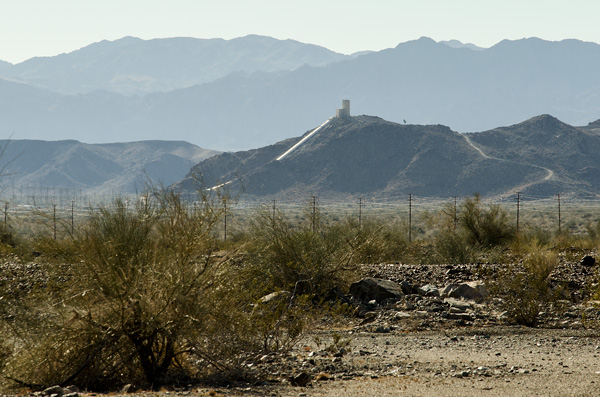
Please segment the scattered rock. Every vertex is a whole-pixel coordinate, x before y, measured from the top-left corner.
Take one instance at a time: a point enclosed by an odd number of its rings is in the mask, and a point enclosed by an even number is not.
[[[128,384],[122,387],[121,392],[126,394],[130,393],[134,393],[137,391],[137,387],[135,385],[131,384]]]
[[[428,284],[418,288],[417,290],[420,295],[431,297],[438,297],[440,296],[440,292],[438,288],[432,285]]]
[[[301,372],[301,373],[297,375],[290,378],[289,380],[291,385],[300,387],[304,387],[310,383],[312,378],[310,374],[306,372]]]
[[[415,286],[411,283],[405,280],[403,280],[403,281],[399,283],[403,293],[406,295],[414,294],[418,294],[418,287]]]
[[[458,320],[467,321],[472,321],[473,319],[472,315],[467,313],[451,313],[447,314],[447,316],[448,319]]]
[[[487,295],[487,289],[485,285],[482,281],[473,281],[459,284],[450,284],[445,287],[441,293],[441,296],[446,297],[450,297],[459,299],[472,300],[479,302],[483,300]]]
[[[580,261],[580,263],[582,266],[591,267],[595,265],[595,258],[589,255],[585,255]]]
[[[400,285],[394,282],[388,280],[373,278],[365,278],[352,284],[349,291],[352,297],[362,302],[368,302],[375,299],[377,302],[381,302],[386,299],[393,298],[399,299],[403,297],[404,294]]]
[[[43,392],[43,394],[48,396],[55,395],[59,396],[63,396],[64,392],[63,388],[60,386],[57,385],[46,388]]]
[[[329,374],[325,373],[317,373],[319,374],[315,375],[315,381],[326,381],[331,380],[331,376]]]

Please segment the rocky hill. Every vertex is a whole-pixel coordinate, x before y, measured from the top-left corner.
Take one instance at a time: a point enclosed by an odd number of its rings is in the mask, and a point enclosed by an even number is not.
[[[600,120],[583,127],[577,128],[564,123],[549,115],[542,115],[509,127],[498,128],[484,132],[472,134],[468,134],[471,140],[488,155],[512,162],[517,161],[535,165],[546,172],[546,177],[541,181],[525,187],[530,195],[549,196],[554,194],[571,192],[581,195],[595,195],[600,193],[600,132],[597,128],[600,124]]]
[[[192,165],[217,153],[185,142],[163,141],[148,141],[125,143],[101,144],[87,144],[72,140],[67,141],[1,140],[0,145],[5,150],[0,158],[0,169],[2,169],[2,190],[4,195],[9,195],[15,191],[33,187],[40,188],[73,188],[88,193],[100,193],[104,192],[131,193],[142,191],[148,181],[168,185],[181,179],[189,170]]]
[[[252,196],[303,197],[312,194],[322,197],[356,196],[393,199],[410,193],[423,197],[443,197],[471,195],[477,193],[487,196],[505,196],[521,192],[530,194],[551,196],[558,193],[568,193],[588,197],[600,194],[600,171],[596,168],[600,158],[600,134],[587,128],[572,127],[551,116],[543,115],[512,126],[474,134],[462,134],[440,125],[414,125],[393,123],[377,117],[359,116],[346,119],[333,117],[328,124],[283,158],[277,159],[303,137],[279,142],[260,149],[217,155],[196,165],[186,179],[174,186],[183,190],[191,190],[195,179],[201,178],[207,186],[216,186],[226,182],[231,189],[243,189],[244,193]]]

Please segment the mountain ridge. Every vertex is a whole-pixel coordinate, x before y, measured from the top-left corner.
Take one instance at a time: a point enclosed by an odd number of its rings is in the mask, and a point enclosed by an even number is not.
[[[148,182],[168,185],[182,178],[194,164],[219,152],[204,149],[186,142],[174,141],[150,141],[102,144],[88,144],[73,140],[52,141],[34,140],[0,140],[0,147],[4,148],[0,161],[0,168],[2,172],[2,186],[4,190],[22,186],[55,187],[79,189],[87,193],[109,192],[132,193],[142,191]]]
[[[188,37],[179,37],[145,40],[135,37],[127,36],[113,41],[103,40],[71,52],[47,57],[35,57],[14,65],[0,68],[2,77],[65,94],[83,94],[99,90],[105,90],[126,95],[145,94],[183,88],[212,81],[237,71],[251,72],[260,70],[267,71],[293,70],[305,64],[320,66],[351,57],[315,45],[302,43],[294,40],[278,40],[267,36],[249,35],[229,40],[219,39],[199,39]]]
[[[202,180],[207,187],[227,185],[228,189],[241,190],[246,197],[293,198],[309,194],[335,198],[350,196],[361,196],[388,200],[411,193],[426,197],[447,197],[480,193],[485,196],[503,196],[515,194],[519,191],[535,194],[552,194],[573,191],[580,196],[595,196],[600,194],[600,184],[595,184],[594,170],[589,165],[599,161],[600,136],[566,124],[549,115],[541,115],[515,125],[474,134],[461,134],[444,125],[415,125],[394,123],[375,116],[355,116],[349,119],[334,118],[301,146],[282,159],[276,160],[280,155],[310,133],[258,149],[218,155],[197,164],[184,179],[172,187],[184,191],[194,191],[196,180]],[[591,148],[578,164],[571,164],[574,148],[582,136],[588,137]],[[565,145],[570,149],[563,157],[557,156],[563,146],[559,141],[549,141],[540,145],[539,136],[545,137],[558,132],[576,143]]]

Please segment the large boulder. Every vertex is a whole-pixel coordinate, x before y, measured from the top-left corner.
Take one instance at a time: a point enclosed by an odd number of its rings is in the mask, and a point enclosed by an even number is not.
[[[487,289],[485,285],[482,281],[473,281],[464,283],[456,284],[449,284],[442,290],[441,295],[443,297],[449,297],[458,299],[471,300],[478,302],[482,301],[487,295]]]
[[[350,285],[350,294],[356,299],[362,302],[368,302],[374,300],[381,302],[387,299],[401,299],[404,295],[404,294],[400,285],[394,282],[388,280],[375,278],[365,278]]]

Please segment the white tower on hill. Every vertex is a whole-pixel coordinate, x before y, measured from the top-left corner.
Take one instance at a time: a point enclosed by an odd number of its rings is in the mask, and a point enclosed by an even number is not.
[[[342,100],[342,108],[336,110],[336,117],[339,118],[349,118],[350,116],[350,100],[344,99],[346,100]]]

